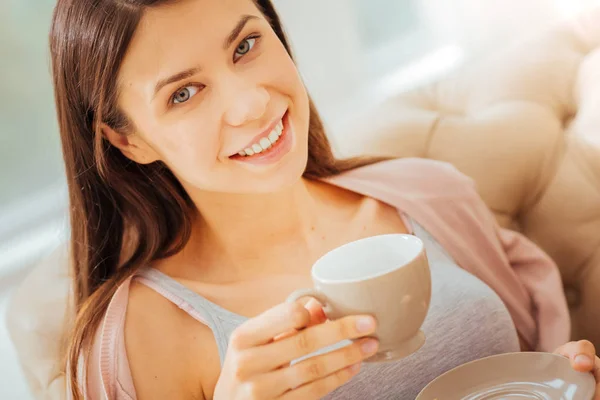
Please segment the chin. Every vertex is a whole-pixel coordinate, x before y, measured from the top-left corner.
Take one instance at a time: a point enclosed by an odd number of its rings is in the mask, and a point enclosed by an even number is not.
[[[306,150],[300,154],[294,154],[285,164],[265,173],[261,173],[247,178],[244,182],[242,190],[246,193],[270,193],[282,191],[293,186],[299,182],[303,175],[306,168],[308,155]]]

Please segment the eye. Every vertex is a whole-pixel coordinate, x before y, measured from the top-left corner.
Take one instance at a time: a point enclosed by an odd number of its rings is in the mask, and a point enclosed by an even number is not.
[[[190,85],[177,90],[173,95],[171,100],[172,104],[178,104],[185,103],[200,91],[200,87]]]
[[[259,37],[248,37],[243,40],[240,43],[235,50],[234,61],[236,61],[246,54],[250,52],[253,48],[255,45],[258,38]]]

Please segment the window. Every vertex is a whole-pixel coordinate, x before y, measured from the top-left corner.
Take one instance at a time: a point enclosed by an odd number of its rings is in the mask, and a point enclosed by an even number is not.
[[[367,1],[353,0],[356,11],[356,25],[361,41],[365,59],[365,73],[376,80],[411,62],[416,58],[432,50],[432,41],[420,12],[419,0],[373,0]]]
[[[57,221],[64,221],[65,198],[64,193],[64,176],[50,74],[47,39],[54,1],[42,0],[31,1],[13,0],[0,3],[0,48],[2,71],[0,78],[0,164],[0,254],[4,254],[0,262],[0,276],[8,268],[29,260],[54,242],[46,240],[35,242],[34,233],[43,227],[54,226],[44,237],[57,237]],[[52,225],[45,225],[50,221],[54,221]]]
[[[354,0],[358,19],[357,24],[364,49],[371,49],[384,47],[395,41],[399,38],[403,36],[411,33],[418,28],[419,24],[417,10],[415,4],[415,0],[372,0],[366,1],[358,0]]]

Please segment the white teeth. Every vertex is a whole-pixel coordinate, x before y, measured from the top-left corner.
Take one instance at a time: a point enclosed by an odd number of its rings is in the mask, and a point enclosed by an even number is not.
[[[277,140],[279,138],[279,134],[275,131],[272,131],[268,136],[268,138],[273,145]]]
[[[265,150],[269,149],[272,145],[269,139],[267,138],[262,138],[259,143],[261,147]]]
[[[267,137],[263,137],[258,143],[254,144],[250,147],[243,150],[238,153],[241,156],[251,156],[265,151],[269,149],[274,144],[278,141],[282,133],[284,128],[282,119],[281,119],[272,131],[271,131]]]

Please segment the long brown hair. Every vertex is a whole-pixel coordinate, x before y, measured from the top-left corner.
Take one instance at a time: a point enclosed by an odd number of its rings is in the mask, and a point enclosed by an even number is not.
[[[189,239],[194,206],[179,182],[164,164],[158,162],[148,165],[134,164],[102,137],[100,123],[106,123],[117,131],[128,133],[131,129],[129,121],[117,105],[118,94],[117,77],[121,63],[145,9],[167,3],[171,0],[58,0],[53,17],[50,40],[55,97],[69,192],[71,235],[70,243],[74,299],[77,315],[66,353],[68,366],[67,379],[72,383],[77,382],[77,365],[81,353],[89,349],[92,337],[117,287],[138,269],[154,260],[168,257],[180,251]],[[333,154],[317,111],[310,101],[308,161],[304,175],[309,178],[323,178],[376,161],[372,159],[337,160]],[[290,50],[278,16],[270,0],[254,0],[290,54]],[[75,399],[81,398],[79,383],[70,385]]]

